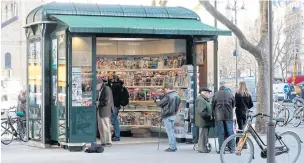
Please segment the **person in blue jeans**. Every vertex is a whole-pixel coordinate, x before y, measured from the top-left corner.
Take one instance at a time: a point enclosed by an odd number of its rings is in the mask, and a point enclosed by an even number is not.
[[[122,98],[121,91],[123,86],[123,82],[120,80],[118,76],[113,76],[113,78],[110,82],[111,87],[113,95],[114,106],[114,110],[112,112],[111,119],[114,130],[114,135],[112,137],[112,141],[120,141],[120,125],[118,120],[118,116],[121,105],[120,106],[121,96]]]
[[[173,90],[173,84],[169,83],[166,83],[164,89],[165,93],[164,97],[160,100],[161,99],[156,99],[156,104],[163,109],[161,109],[161,117],[164,123],[169,140],[169,148],[164,151],[169,152],[174,152],[177,150],[176,143],[176,139],[174,133],[174,122],[181,100],[177,92]]]
[[[235,105],[235,99],[232,93],[228,91],[227,90],[225,86],[225,82],[220,82],[221,86],[218,92],[215,93],[213,98],[212,101],[212,106],[213,114],[215,121],[218,139],[219,141],[219,147],[221,148],[222,145],[225,139],[226,138],[234,134],[233,127],[233,109]],[[226,147],[226,150],[231,152],[229,153],[234,153],[235,151],[235,140],[233,140],[229,142],[228,147]]]

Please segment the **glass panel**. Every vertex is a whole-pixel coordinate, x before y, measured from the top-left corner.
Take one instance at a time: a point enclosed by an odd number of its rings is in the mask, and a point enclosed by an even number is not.
[[[52,42],[52,85],[53,83],[52,88],[52,92],[53,96],[52,101],[52,105],[55,105],[56,104],[57,96],[57,84],[58,86],[57,79],[57,54],[58,56],[57,51],[57,39],[53,39]]]
[[[110,87],[114,82],[111,81],[114,75],[117,75],[127,88],[130,96],[130,101],[129,105],[124,107],[126,111],[119,113],[118,119],[124,130],[124,126],[140,125],[147,126],[159,126],[159,107],[156,106],[153,99],[157,96],[160,96],[164,93],[162,89],[166,82],[170,82],[174,84],[175,89],[183,100],[188,99],[191,94],[189,86],[191,76],[187,74],[186,59],[186,40],[178,39],[163,39],[129,38],[97,38],[96,43],[97,50],[96,63],[97,76],[109,80]],[[113,93],[114,99],[119,99],[118,94]],[[115,106],[119,106],[120,104],[116,102]]]
[[[58,135],[58,141],[61,142],[65,142],[66,140],[66,109],[67,107],[66,85],[66,42],[65,35],[62,35],[58,37],[58,60],[57,64],[58,68],[58,101],[57,105],[58,111],[58,126],[59,124],[58,130],[59,128]]]
[[[92,106],[92,41],[91,37],[73,37],[72,40],[72,106]]]
[[[42,67],[41,56],[40,45],[40,41],[36,41],[38,42],[31,42],[30,45],[28,60],[28,80],[29,108],[29,137],[33,140],[41,140],[42,133],[41,129],[42,129],[41,115],[42,99]]]

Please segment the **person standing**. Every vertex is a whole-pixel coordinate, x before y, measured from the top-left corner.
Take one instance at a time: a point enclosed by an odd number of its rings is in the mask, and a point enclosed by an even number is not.
[[[174,121],[180,104],[181,100],[177,92],[173,90],[173,84],[169,83],[167,83],[164,88],[165,92],[165,93],[164,97],[160,100],[156,100],[157,107],[158,106],[162,108],[161,113],[161,117],[164,123],[169,140],[169,143],[170,147],[164,151],[169,152],[174,152],[177,150],[176,143],[176,139],[174,135]]]
[[[250,92],[249,92],[245,82],[240,82],[239,84],[239,88],[237,92],[235,94],[235,99],[236,105],[235,103],[236,111],[235,109],[237,121],[239,130],[243,130],[243,128],[246,122],[246,114],[247,110],[252,108],[253,106],[252,98]]]
[[[233,109],[235,105],[235,99],[232,93],[228,91],[227,90],[225,86],[225,82],[220,82],[221,86],[218,92],[215,93],[212,102],[212,109],[215,120],[215,121],[219,143],[219,147],[221,148],[226,136],[228,137],[234,134],[233,127]],[[229,142],[228,146],[229,146],[227,150],[228,150],[232,153],[236,152],[235,151],[235,141],[233,140]]]
[[[114,129],[114,134],[112,138],[112,141],[120,141],[120,125],[118,119],[118,117],[119,111],[121,107],[120,103],[121,101],[122,94],[121,94],[123,86],[122,87],[122,83],[119,78],[119,77],[115,75],[110,83],[111,83],[111,87],[113,95],[114,107],[111,118],[113,127]]]
[[[247,115],[246,114],[248,109],[251,109],[253,106],[252,98],[250,92],[249,92],[245,82],[240,82],[239,84],[239,88],[237,92],[235,94],[235,99],[236,105],[235,103],[236,111],[235,109],[237,121],[238,127],[239,130],[243,130],[247,119]],[[237,141],[238,143],[238,140]]]
[[[111,91],[110,87],[105,84],[101,79],[99,79],[99,83],[96,88],[97,88],[98,92],[97,97],[97,114],[98,128],[100,136],[101,145],[109,147],[112,146],[111,133],[110,125],[110,121],[111,111],[114,110],[113,99],[112,91]]]
[[[200,135],[199,133],[198,147],[197,151],[201,153],[208,153],[211,151],[208,151],[207,147],[209,136],[209,129],[210,127],[214,127],[214,121],[212,115],[212,111],[211,106],[209,100],[210,95],[212,91],[210,89],[206,88],[201,88],[200,90],[200,94],[197,98],[195,104],[195,124],[200,128],[199,131]]]
[[[16,111],[24,112],[22,113],[26,114],[26,92],[25,90],[21,90],[18,96],[18,108],[17,106],[18,110]]]

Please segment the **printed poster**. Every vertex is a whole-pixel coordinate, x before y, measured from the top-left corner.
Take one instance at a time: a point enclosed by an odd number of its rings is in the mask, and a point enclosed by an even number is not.
[[[72,68],[72,106],[82,106],[82,83],[81,68]]]
[[[29,62],[32,63],[35,58],[35,54],[36,56],[35,51],[35,43],[30,43],[30,46],[28,58]]]
[[[36,63],[41,64],[41,56],[40,51],[41,53],[40,48],[40,42],[35,42],[35,53],[34,58]]]
[[[204,44],[196,44],[196,52],[197,56],[196,54],[197,60],[196,58],[197,62],[197,65],[200,66],[204,65],[206,55],[206,51],[204,49]]]
[[[57,48],[57,39],[53,39],[52,42],[52,67],[53,69],[57,69],[57,55],[58,57]]]

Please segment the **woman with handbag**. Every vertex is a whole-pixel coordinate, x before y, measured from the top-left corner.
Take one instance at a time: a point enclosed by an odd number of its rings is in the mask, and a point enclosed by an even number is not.
[[[235,109],[237,121],[238,127],[239,130],[243,130],[245,124],[247,119],[246,114],[246,112],[247,110],[252,108],[253,106],[252,98],[250,93],[247,87],[245,82],[240,82],[239,84],[239,88],[237,92],[235,93],[236,109]],[[237,142],[238,144],[238,139]]]

